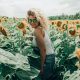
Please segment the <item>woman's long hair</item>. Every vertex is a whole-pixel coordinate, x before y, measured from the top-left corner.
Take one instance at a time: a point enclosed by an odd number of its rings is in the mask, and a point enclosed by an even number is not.
[[[48,29],[48,21],[44,15],[43,15],[39,9],[35,9],[33,8],[29,10],[28,9],[27,16],[31,15],[35,15],[37,19],[40,23],[40,26],[45,29]]]

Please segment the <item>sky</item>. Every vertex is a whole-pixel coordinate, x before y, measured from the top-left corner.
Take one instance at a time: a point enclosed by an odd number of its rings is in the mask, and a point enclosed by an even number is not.
[[[80,0],[0,0],[0,16],[5,16],[12,17],[16,16],[14,17],[26,17],[27,11],[31,8],[36,8],[41,10],[44,14],[44,15],[49,16],[54,16],[64,14],[62,13],[70,15],[71,14],[75,14],[75,13],[80,11]]]

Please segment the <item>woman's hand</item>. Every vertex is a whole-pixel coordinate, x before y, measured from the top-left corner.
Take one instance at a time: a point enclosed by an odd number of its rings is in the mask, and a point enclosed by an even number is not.
[[[40,71],[40,74],[43,74],[43,70],[44,72],[43,68],[43,66]]]

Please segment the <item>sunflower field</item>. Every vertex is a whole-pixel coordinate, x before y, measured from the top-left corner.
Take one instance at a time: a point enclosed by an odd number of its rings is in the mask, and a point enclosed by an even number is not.
[[[38,76],[40,69],[40,65],[39,58],[40,60],[40,55],[35,54],[33,51],[32,41],[31,40],[33,36],[31,35],[32,33],[31,29],[28,28],[28,25],[25,24],[26,27],[23,28],[22,26],[23,24],[19,23],[24,19],[16,19],[16,20],[12,18],[7,18],[9,19],[4,20],[1,22],[0,23],[0,80],[34,80],[35,77],[35,80],[40,80],[40,79],[36,77]],[[48,33],[52,42],[52,45],[54,49],[56,58],[54,59],[56,59],[55,72],[54,70],[55,75],[54,75],[48,80],[80,80],[80,20],[52,20],[54,21],[50,21],[49,29]]]

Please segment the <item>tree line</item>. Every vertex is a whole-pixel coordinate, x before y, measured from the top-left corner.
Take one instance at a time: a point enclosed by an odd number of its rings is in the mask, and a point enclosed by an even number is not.
[[[63,14],[58,16],[59,15],[55,16],[50,16],[48,17],[50,21],[51,20],[65,20],[66,19],[71,20],[80,19],[80,12],[78,12],[73,15],[67,15]]]

